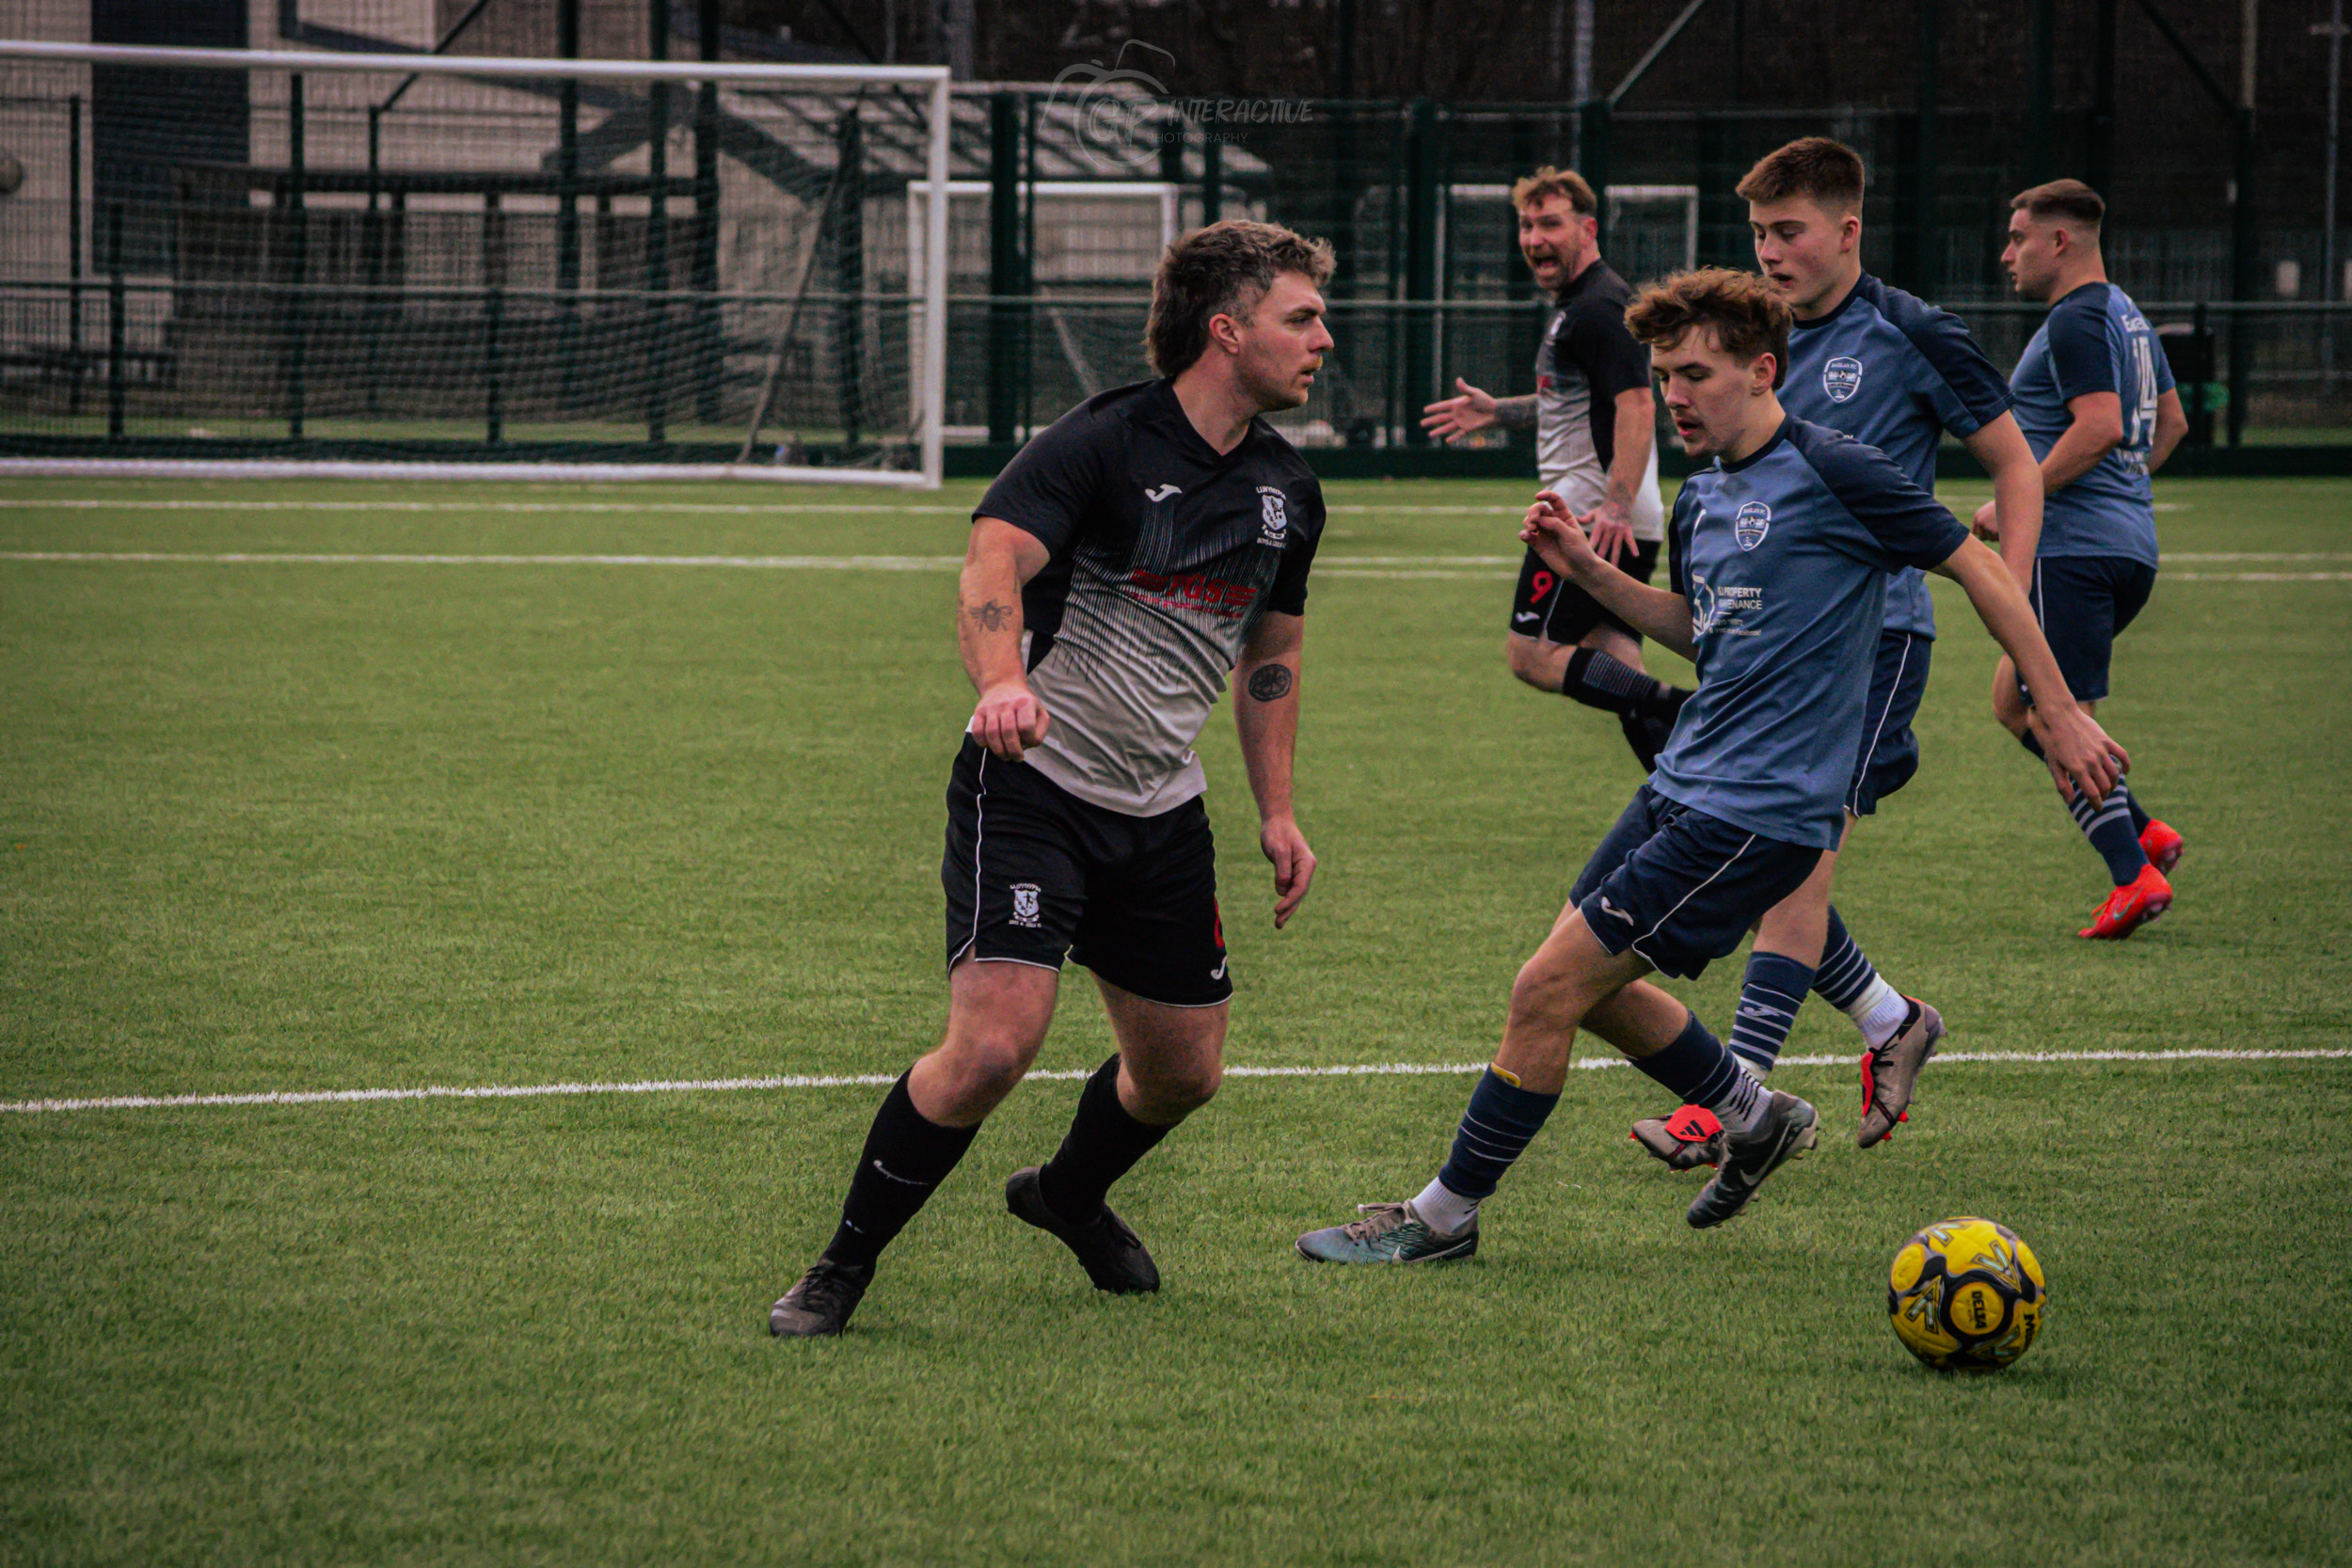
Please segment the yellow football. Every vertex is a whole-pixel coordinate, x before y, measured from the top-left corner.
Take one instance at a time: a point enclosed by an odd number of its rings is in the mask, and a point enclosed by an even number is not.
[[[1893,1329],[1902,1343],[1930,1367],[1951,1371],[1994,1371],[2011,1364],[2032,1345],[2049,1306],[2049,1290],[2042,1266],[2029,1246],[2006,1227],[1978,1216],[1958,1216],[1937,1221],[1911,1236],[1898,1252],[1890,1268],[1887,1306]]]

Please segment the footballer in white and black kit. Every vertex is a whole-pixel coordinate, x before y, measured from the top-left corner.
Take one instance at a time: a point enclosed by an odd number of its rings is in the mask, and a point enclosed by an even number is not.
[[[1595,196],[1580,175],[1546,166],[1514,185],[1521,254],[1556,305],[1535,358],[1535,393],[1497,399],[1457,379],[1458,396],[1427,405],[1423,426],[1452,441],[1490,425],[1534,430],[1542,489],[1557,495],[1578,515],[1595,517],[1597,546],[1626,573],[1645,583],[1654,575],[1666,531],[1660,493],[1649,352],[1633,338],[1624,320],[1633,291],[1598,255]],[[1659,681],[1641,668],[1641,634],[1530,551],[1526,552],[1509,611],[1509,662],[1516,676],[1532,686],[1617,715],[1626,738],[1645,772],[1652,767],[1689,692]]]
[[[770,1332],[791,1338],[841,1333],[872,1279],[881,1252],[961,1160],[986,1117],[1026,1075],[1051,1023],[1067,958],[1091,970],[1120,1048],[1081,1090],[1070,1130],[1051,1160],[1014,1171],[1004,1190],[1010,1213],[1067,1245],[1097,1289],[1120,1294],[1157,1291],[1160,1274],[1143,1242],[1105,1202],[1109,1189],[1217,1088],[1232,980],[1218,905],[1215,850],[1194,742],[1228,681],[1280,928],[1305,898],[1316,865],[1290,804],[1308,576],[1326,516],[1319,483],[1299,454],[1262,416],[1305,404],[1331,339],[1322,320],[1330,247],[1277,227],[1236,219],[1184,235],[1161,261],[1145,340],[1161,378],[1094,396],[1032,438],[977,506],[958,594],[957,644],[977,697],[948,782],[943,881],[949,1005],[945,1039],[895,1084],[878,1110],[853,1169],[838,1228],[818,1261],[770,1312]]]

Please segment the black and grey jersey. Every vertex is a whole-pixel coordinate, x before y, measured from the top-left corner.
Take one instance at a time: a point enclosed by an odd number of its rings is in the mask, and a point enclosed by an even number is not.
[[[1110,810],[1142,817],[1168,811],[1203,792],[1206,779],[1191,747],[1256,625],[1268,610],[1303,614],[1310,568],[1326,518],[1320,485],[1297,451],[1261,419],[1232,451],[1219,456],[1195,430],[1167,379],[1114,389],[1089,399],[1034,437],[996,478],[973,515],[1000,518],[1036,536],[1050,551],[1049,564],[1023,589],[1028,681],[1051,718],[1046,736],[1025,758],[1069,793]]]
[[[1631,289],[1607,263],[1596,260],[1560,291],[1555,311],[1537,353],[1537,445],[1540,479],[1579,512],[1588,511],[1607,497],[1608,470],[1614,457],[1615,399],[1622,392],[1650,385],[1649,355],[1627,328],[1624,312],[1632,300]],[[1654,440],[1646,471],[1636,491],[1630,518],[1635,538],[1654,542],[1664,538],[1664,515],[1660,497],[1656,446]]]

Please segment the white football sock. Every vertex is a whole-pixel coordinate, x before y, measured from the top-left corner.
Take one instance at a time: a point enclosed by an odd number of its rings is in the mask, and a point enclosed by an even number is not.
[[[1410,1208],[1433,1230],[1442,1235],[1457,1235],[1474,1223],[1480,1200],[1462,1197],[1447,1189],[1439,1180],[1433,1179],[1426,1188],[1411,1201]]]
[[[1884,1044],[1901,1029],[1909,1011],[1909,1003],[1882,977],[1874,977],[1869,988],[1846,1009],[1870,1046],[1874,1048]]]

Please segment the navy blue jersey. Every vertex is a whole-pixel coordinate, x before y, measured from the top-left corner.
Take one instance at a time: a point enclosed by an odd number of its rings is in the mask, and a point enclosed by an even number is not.
[[[2037,460],[2045,456],[2074,421],[2068,401],[2090,393],[2115,392],[2119,397],[2124,436],[2090,471],[2045,498],[2040,557],[2123,557],[2155,566],[2158,560],[2148,465],[2160,395],[2175,387],[2168,360],[2134,301],[2109,282],[2087,283],[2058,300],[2021,356],[2010,382],[2017,416]]]
[[[1838,432],[1790,418],[1762,449],[1736,465],[1718,462],[1684,482],[1670,524],[1673,590],[1690,600],[1699,681],[1653,774],[1652,787],[1668,798],[1771,839],[1830,849],[1838,843],[1846,791],[1854,770],[1890,572],[1942,563],[1965,541],[1967,530],[1884,454]]]
[[[1945,433],[1966,438],[2010,408],[2010,389],[1959,319],[1865,273],[1838,308],[1817,321],[1796,323],[1791,333],[1788,373],[1779,394],[1784,409],[1804,420],[1836,429],[1885,453],[1921,489],[1933,492],[1936,450]],[[1886,628],[1931,637],[1935,633],[1931,602],[1920,573],[1907,569],[1888,587]]]

